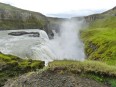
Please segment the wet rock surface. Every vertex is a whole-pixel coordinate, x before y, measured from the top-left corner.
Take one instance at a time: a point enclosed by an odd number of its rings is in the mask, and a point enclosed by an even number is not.
[[[27,35],[27,34],[31,37],[39,37],[40,36],[39,32],[29,32],[22,31],[18,32],[11,32],[7,34],[9,35],[16,36]]]
[[[106,86],[93,80],[88,78],[81,77],[78,75],[64,73],[66,74],[64,74],[52,72],[44,72],[40,74],[33,72],[35,73],[28,74],[21,76],[14,80],[9,80],[4,87],[109,87],[107,86]]]

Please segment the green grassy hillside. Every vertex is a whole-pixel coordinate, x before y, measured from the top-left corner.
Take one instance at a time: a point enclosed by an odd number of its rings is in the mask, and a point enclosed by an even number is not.
[[[101,13],[102,17],[104,14],[104,18],[100,19],[98,19],[92,22],[87,29],[83,30],[81,36],[85,44],[85,51],[87,55],[87,59],[88,58],[92,60],[97,60],[105,62],[112,65],[116,65],[116,16],[112,16],[109,14],[109,10],[108,12],[106,12],[102,14]],[[110,11],[116,14],[116,11],[113,12],[111,9]]]

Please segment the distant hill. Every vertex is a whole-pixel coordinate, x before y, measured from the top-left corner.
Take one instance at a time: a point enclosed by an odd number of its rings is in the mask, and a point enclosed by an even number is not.
[[[106,22],[112,22],[112,25],[109,27],[113,26],[111,27],[116,27],[115,22],[116,24],[116,7],[113,8],[100,14],[95,14],[87,16],[82,17],[83,18],[85,18],[85,19],[87,23],[91,24],[91,26],[98,27],[102,27],[102,26],[105,27],[106,26],[107,27],[106,23],[107,24],[110,24]],[[73,17],[73,19],[80,18],[82,18],[80,17]],[[97,24],[96,26],[94,25]],[[103,25],[104,25],[105,26],[103,26]]]
[[[13,29],[41,29],[45,30],[48,34],[52,33],[50,29],[49,31],[48,24],[49,23],[47,17],[44,15],[40,13],[29,11],[20,9],[15,7],[8,4],[0,3],[0,30],[3,30],[8,29],[6,30]]]

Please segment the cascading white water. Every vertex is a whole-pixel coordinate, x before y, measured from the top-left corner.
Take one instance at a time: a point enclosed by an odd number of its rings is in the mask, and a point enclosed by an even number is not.
[[[77,21],[72,20],[64,22],[63,22],[61,26],[60,35],[55,34],[55,35],[54,39],[49,42],[50,43],[49,45],[51,46],[49,46],[56,56],[56,59],[59,60],[67,59],[70,60],[84,60],[85,56],[84,51],[84,46],[80,39],[79,38],[79,32],[82,26],[83,22],[84,21]]]
[[[50,49],[49,49],[47,45],[49,41],[49,39],[45,31],[40,30],[36,29],[32,30],[34,29],[28,29],[26,30],[14,30],[0,31],[0,50],[2,53],[15,55],[22,58],[29,58],[33,59],[46,61],[46,63],[50,61],[52,61],[52,60],[54,56]],[[21,31],[31,32],[35,31],[33,32],[38,32],[40,33],[40,37],[31,37],[28,35],[14,36],[8,35],[8,33],[13,32],[19,32]]]
[[[85,57],[84,52],[84,47],[82,42],[80,41],[79,36],[79,31],[81,28],[82,22],[67,21],[63,23],[62,22],[60,34],[59,35],[55,33],[54,39],[50,40],[49,39],[45,31],[35,29],[33,30],[16,30],[0,31],[0,50],[2,53],[15,55],[20,57],[23,58],[30,58],[38,60],[42,60],[46,62],[46,64],[51,61],[56,60],[61,60],[65,59],[72,60],[84,60]],[[38,32],[40,33],[40,37],[29,37],[28,35],[16,36],[11,36],[7,34],[10,32],[15,32],[18,31],[23,31],[30,32],[35,31],[33,32]]]

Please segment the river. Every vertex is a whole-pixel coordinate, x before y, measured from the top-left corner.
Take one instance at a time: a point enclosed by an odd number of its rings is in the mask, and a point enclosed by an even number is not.
[[[84,51],[84,45],[81,41],[79,37],[79,29],[77,30],[74,26],[74,24],[72,24],[69,22],[64,24],[63,24],[62,28],[64,28],[61,30],[60,37],[56,32],[54,38],[55,39],[50,40],[48,37],[48,36],[45,31],[37,29],[33,29],[19,30],[10,30],[0,31],[0,51],[5,54],[11,54],[17,56],[21,58],[27,59],[28,58],[37,60],[41,60],[46,62],[46,64],[51,61],[56,60],[65,60],[63,59],[70,60],[84,60],[85,56]],[[36,32],[40,33],[40,37],[30,37],[30,35],[28,34],[17,36],[8,35],[8,33],[15,32],[23,32],[21,31],[30,32]]]

